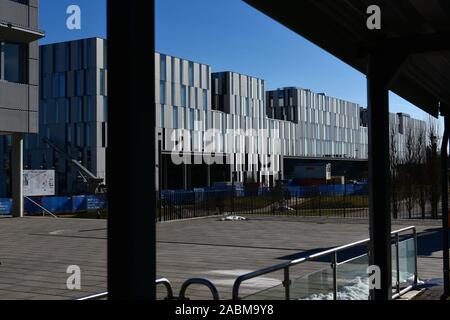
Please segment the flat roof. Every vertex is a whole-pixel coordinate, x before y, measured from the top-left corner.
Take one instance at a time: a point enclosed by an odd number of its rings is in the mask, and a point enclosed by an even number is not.
[[[307,0],[287,1],[243,0],[247,3],[300,35],[361,72],[367,75],[367,63],[370,52],[376,49],[388,53],[409,52],[408,57],[389,86],[390,90],[433,116],[438,116],[440,102],[450,107],[450,1],[382,0]],[[381,10],[381,30],[368,30],[367,25],[367,8],[371,5],[378,5]]]

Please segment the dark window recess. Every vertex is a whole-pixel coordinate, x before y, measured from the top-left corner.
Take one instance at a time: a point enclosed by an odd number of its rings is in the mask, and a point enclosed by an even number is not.
[[[27,69],[28,71],[28,55],[27,51],[28,47],[27,45],[23,44],[4,42],[0,42],[0,50],[3,54],[0,61],[0,79],[3,80],[16,83],[28,83]]]

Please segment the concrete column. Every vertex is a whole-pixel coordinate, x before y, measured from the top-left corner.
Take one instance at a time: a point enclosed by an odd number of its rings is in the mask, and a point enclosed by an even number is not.
[[[12,194],[13,204],[12,209],[13,217],[23,217],[24,207],[23,180],[23,133],[14,133],[12,139],[12,162],[11,166],[12,170]]]

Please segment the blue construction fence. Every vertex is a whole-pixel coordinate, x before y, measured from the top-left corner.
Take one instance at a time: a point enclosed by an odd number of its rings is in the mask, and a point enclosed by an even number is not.
[[[273,191],[273,188],[265,187],[260,187],[256,190],[247,190],[241,185],[233,186],[228,185],[224,186],[216,186],[204,188],[196,188],[192,190],[164,190],[160,192],[160,198],[163,203],[169,202],[175,205],[198,203],[210,199],[233,197],[262,196],[266,195]],[[283,193],[293,197],[298,197],[303,198],[321,196],[345,196],[368,195],[368,183],[362,183],[360,184],[319,185],[317,186],[283,186]]]
[[[62,196],[42,197],[29,197],[35,202],[49,211],[53,213],[63,214],[66,213],[73,213],[95,211],[105,209],[107,209],[107,199],[105,195],[79,195],[81,196],[60,197]],[[30,215],[42,213],[42,209],[31,201],[25,198],[24,203],[24,209],[25,213]],[[0,199],[0,215],[11,215],[12,211],[12,199]]]

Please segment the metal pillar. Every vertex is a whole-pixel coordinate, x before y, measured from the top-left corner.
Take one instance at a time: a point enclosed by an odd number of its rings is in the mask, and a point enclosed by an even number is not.
[[[386,66],[381,55],[374,54],[369,57],[367,77],[367,89],[369,124],[368,128],[369,134],[369,207],[371,248],[370,253],[370,265],[375,265],[379,267],[381,272],[381,288],[371,290],[370,295],[373,300],[388,300],[392,298],[391,236],[391,225],[389,189],[389,116],[388,81],[384,71]]]
[[[13,217],[19,218],[23,217],[24,213],[24,205],[23,182],[23,133],[14,133],[12,136],[12,162],[11,166],[12,172],[11,176],[12,178],[12,197],[13,201],[12,212]]]
[[[448,115],[444,115],[444,132],[442,141],[441,154],[441,167],[442,189],[442,221],[443,243],[443,269],[444,291],[442,298],[445,299],[450,296],[449,265],[449,238],[448,231],[449,233],[448,222],[448,169],[448,145],[450,125],[450,119]]]
[[[125,4],[120,1],[107,1],[108,43],[108,136],[107,159],[108,193],[108,296],[110,300],[134,300],[151,301],[155,300],[156,262],[155,250],[156,240],[155,220],[156,204],[156,191],[155,160],[157,151],[155,125],[155,108],[148,105],[154,102],[154,90],[148,90],[155,87],[154,72],[154,0],[143,1],[131,0]]]

